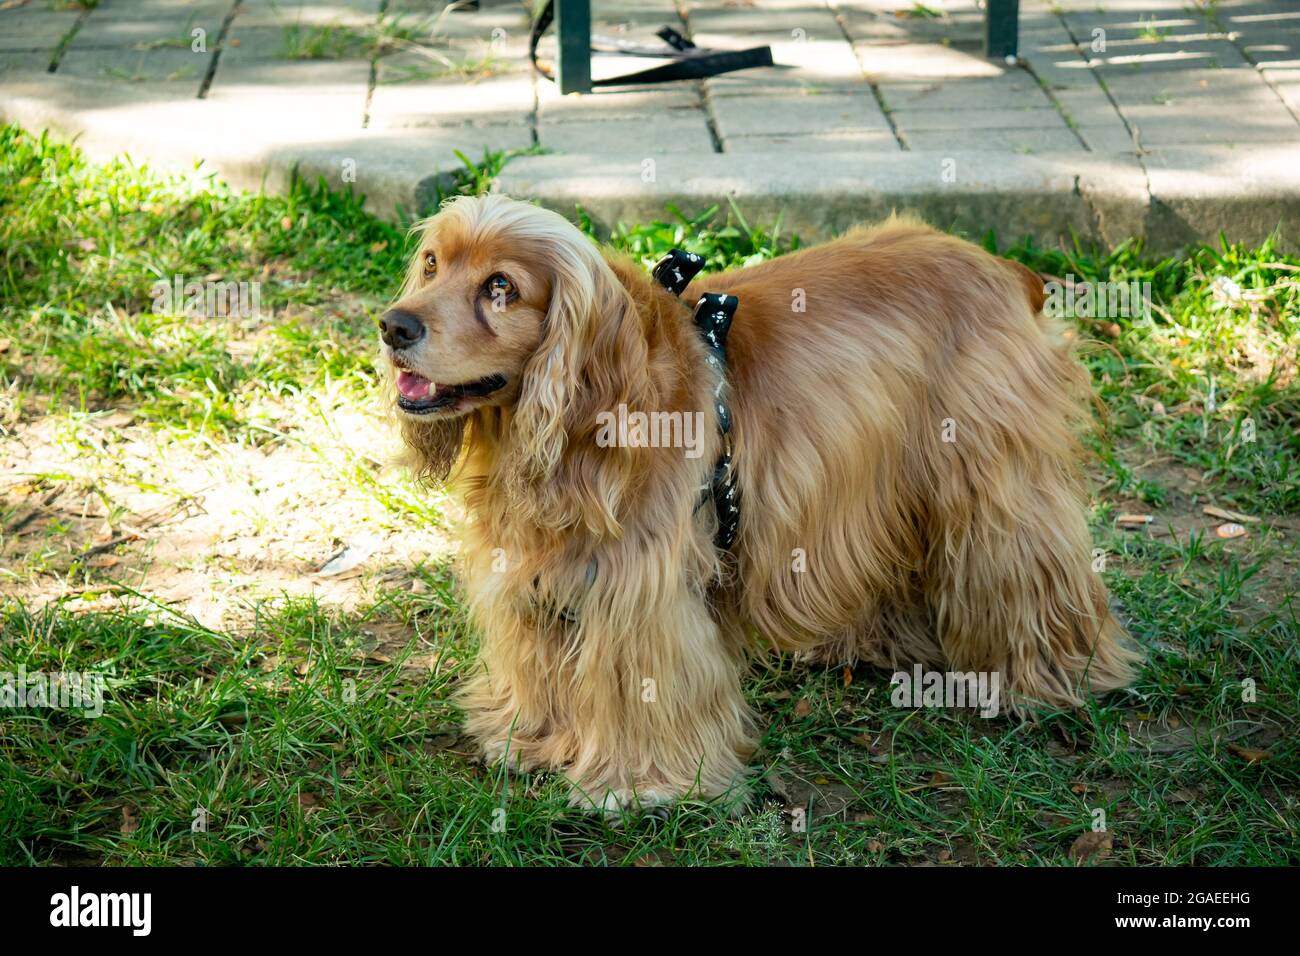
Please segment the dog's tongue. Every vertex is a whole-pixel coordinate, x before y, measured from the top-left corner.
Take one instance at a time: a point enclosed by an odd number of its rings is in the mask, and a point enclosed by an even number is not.
[[[397,388],[404,398],[414,400],[423,399],[429,395],[432,383],[428,379],[413,372],[403,370],[398,373],[396,384]]]

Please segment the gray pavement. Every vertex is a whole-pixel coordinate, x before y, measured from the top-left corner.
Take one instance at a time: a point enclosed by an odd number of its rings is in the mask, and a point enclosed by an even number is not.
[[[1256,242],[1281,225],[1287,244],[1300,242],[1300,7],[1283,0],[1021,0],[1021,61],[990,61],[980,55],[981,10],[967,0],[592,0],[596,31],[649,41],[658,25],[671,24],[702,45],[732,48],[767,42],[778,65],[704,80],[564,97],[527,67],[527,8],[517,0],[485,0],[477,11],[429,0],[106,0],[87,11],[58,0],[7,0],[0,11],[0,116],[74,137],[93,154],[127,153],[158,166],[191,168],[197,159],[238,186],[283,188],[294,170],[358,188],[384,214],[426,202],[438,177],[460,165],[454,151],[533,150],[511,160],[497,188],[573,213],[578,203],[603,224],[662,215],[666,201],[697,209],[734,197],[748,216],[776,216],[811,239],[897,208],[915,209],[942,226],[1052,241],[1069,232],[1107,243],[1138,235],[1160,251],[1222,232]],[[633,70],[639,61],[596,59],[595,75]]]

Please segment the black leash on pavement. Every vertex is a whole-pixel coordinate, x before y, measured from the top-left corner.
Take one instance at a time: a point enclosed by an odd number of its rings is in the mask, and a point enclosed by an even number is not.
[[[664,42],[664,46],[644,44],[593,34],[590,48],[594,52],[672,59],[670,63],[623,75],[592,80],[592,87],[645,84],[705,78],[743,69],[773,65],[770,47],[765,45],[737,51],[725,51],[699,47],[672,27],[664,26],[656,33]],[[543,76],[554,81],[554,71],[538,63],[537,52],[539,41],[554,20],[554,0],[546,0],[531,27],[529,42],[529,56],[534,68]]]

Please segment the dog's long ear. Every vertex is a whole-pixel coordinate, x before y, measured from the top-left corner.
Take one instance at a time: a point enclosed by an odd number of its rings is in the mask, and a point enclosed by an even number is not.
[[[598,413],[617,410],[620,403],[643,408],[648,390],[646,337],[638,306],[604,257],[588,240],[576,231],[548,253],[553,284],[541,344],[525,368],[519,401],[511,424],[512,452],[518,457],[513,475],[521,506],[552,526],[585,525],[592,531],[619,533],[618,503],[634,476],[625,449],[597,446]]]

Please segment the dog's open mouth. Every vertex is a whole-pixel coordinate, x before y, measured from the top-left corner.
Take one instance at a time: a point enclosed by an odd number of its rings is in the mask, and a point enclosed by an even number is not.
[[[436,385],[428,379],[416,373],[399,368],[396,383],[398,394],[397,404],[404,411],[414,414],[426,414],[436,411],[453,409],[470,400],[487,396],[505,386],[507,380],[501,375],[490,375],[472,382],[454,385]]]

